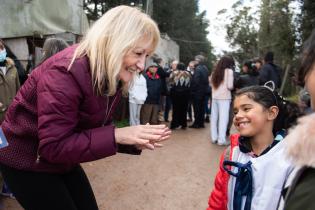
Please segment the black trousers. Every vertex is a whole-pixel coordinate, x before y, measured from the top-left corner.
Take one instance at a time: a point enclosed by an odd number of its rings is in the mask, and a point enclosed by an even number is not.
[[[45,173],[25,171],[18,170],[4,165],[0,164],[0,168],[4,178],[9,188],[13,193],[17,200],[25,210],[98,210],[97,204],[91,187],[87,177],[80,165],[76,167],[68,173],[61,174]]]
[[[171,95],[171,97],[173,105],[173,110],[172,117],[171,128],[175,128],[178,126],[182,126],[182,128],[186,128],[187,126],[187,110],[189,97],[189,93],[183,93],[179,94],[175,93]]]
[[[194,110],[195,120],[193,124],[194,125],[202,127],[204,127],[204,120],[205,108],[204,106],[205,96],[201,96],[203,97],[193,97],[193,106]]]

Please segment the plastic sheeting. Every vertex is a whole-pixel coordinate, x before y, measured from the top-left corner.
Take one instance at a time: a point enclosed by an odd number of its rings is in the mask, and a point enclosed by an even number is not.
[[[1,16],[0,21],[0,38],[8,38],[30,36],[39,36],[46,35],[69,32],[74,34],[81,35],[88,29],[88,21],[83,9],[83,4],[82,0],[0,0],[0,12]]]

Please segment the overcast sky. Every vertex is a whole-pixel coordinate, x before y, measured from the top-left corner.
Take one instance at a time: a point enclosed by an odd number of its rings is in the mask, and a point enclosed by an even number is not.
[[[199,0],[199,10],[201,11],[206,10],[207,12],[207,18],[209,19],[210,23],[209,33],[208,38],[212,44],[214,48],[216,54],[222,52],[222,50],[230,50],[229,44],[225,41],[226,31],[224,27],[226,20],[224,20],[217,18],[217,12],[223,9],[227,9],[229,10],[235,1],[236,0],[222,0],[218,1],[204,0]]]

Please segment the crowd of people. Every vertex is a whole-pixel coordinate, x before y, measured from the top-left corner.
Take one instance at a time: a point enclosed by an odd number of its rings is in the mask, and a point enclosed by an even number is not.
[[[57,38],[47,39],[43,46],[43,53],[41,61],[23,81],[14,61],[7,54],[7,48],[0,39],[0,182],[3,194],[16,198],[23,208],[33,210],[40,209],[91,210],[98,209],[94,194],[87,177],[80,163],[104,158],[120,152],[135,155],[139,155],[143,149],[153,150],[163,146],[162,142],[170,138],[171,130],[192,128],[197,129],[205,128],[205,123],[210,122],[209,131],[209,142],[226,147],[220,158],[220,164],[209,200],[208,210],[223,210],[228,209],[239,210],[314,209],[315,205],[313,197],[315,178],[315,146],[312,128],[315,118],[312,110],[315,103],[315,29],[304,45],[298,77],[299,84],[303,87],[300,93],[300,107],[295,103],[284,99],[279,93],[282,84],[280,67],[274,64],[274,54],[268,51],[263,60],[257,58],[243,63],[241,73],[235,72],[235,62],[233,57],[226,55],[221,57],[211,70],[207,68],[205,55],[196,55],[187,65],[175,59],[168,64],[155,54],[152,65],[145,67],[147,57],[153,54],[157,46],[160,35],[157,25],[150,17],[137,9],[126,6],[120,6],[110,10],[93,25],[80,43],[70,47],[64,40]],[[129,96],[129,126],[117,129],[112,123],[112,116],[122,95]],[[233,124],[238,133],[230,135],[230,129]]]

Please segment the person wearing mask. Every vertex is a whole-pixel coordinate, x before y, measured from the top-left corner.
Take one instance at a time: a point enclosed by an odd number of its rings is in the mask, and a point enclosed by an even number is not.
[[[11,58],[7,56],[7,51],[4,43],[0,38],[0,125],[3,121],[8,108],[20,87],[19,77],[17,69],[15,66],[14,62]],[[0,172],[0,190],[1,190],[0,194],[4,195],[5,196],[13,197],[13,195],[7,185],[4,181]]]
[[[96,21],[79,44],[71,46],[49,58],[32,71],[29,77],[17,94],[7,111],[5,119],[1,125],[2,133],[9,145],[0,149],[0,169],[6,182],[18,201],[24,209],[44,210],[94,210],[98,209],[94,194],[88,179],[80,163],[91,161],[115,155],[117,151],[132,154],[140,154],[142,149],[154,149],[161,146],[160,142],[169,138],[171,131],[164,125],[142,125],[117,128],[112,124],[112,115],[122,94],[127,95],[129,83],[136,73],[143,70],[147,56],[152,54],[156,48],[160,35],[156,23],[148,16],[136,8],[127,6],[118,6],[107,11],[101,18]]]

